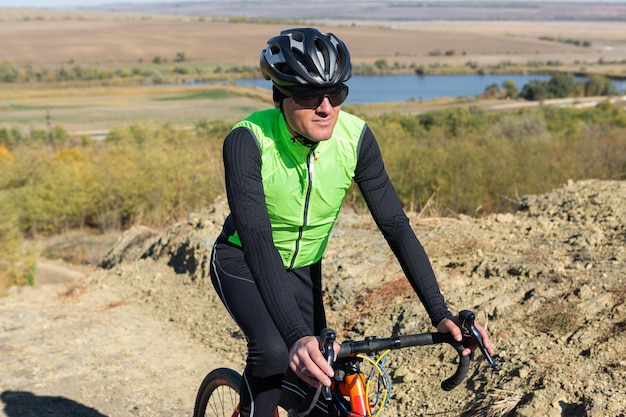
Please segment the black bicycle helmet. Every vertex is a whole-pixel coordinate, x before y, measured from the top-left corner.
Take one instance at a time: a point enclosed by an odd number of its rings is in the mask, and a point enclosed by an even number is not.
[[[261,72],[267,81],[271,79],[274,84],[284,87],[296,85],[307,85],[324,87],[339,84],[348,80],[352,74],[349,51],[344,43],[332,33],[322,33],[314,28],[295,28],[281,31],[280,35],[267,40],[267,47],[261,52],[260,61]]]

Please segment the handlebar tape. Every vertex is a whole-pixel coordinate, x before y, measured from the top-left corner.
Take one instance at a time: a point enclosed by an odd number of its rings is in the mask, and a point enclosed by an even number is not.
[[[470,356],[461,356],[461,353],[465,348],[461,342],[457,342],[450,334],[434,333],[424,333],[422,334],[405,335],[381,339],[370,339],[363,341],[350,341],[342,343],[337,357],[342,358],[361,353],[369,354],[382,351],[386,349],[396,349],[413,346],[421,346],[445,343],[449,344],[459,353],[459,363],[455,372],[452,376],[444,380],[441,385],[442,389],[449,391],[458,386],[464,379],[467,375],[470,364]]]
[[[453,344],[451,345],[455,348],[459,354],[459,364],[454,374],[450,377],[442,381],[441,388],[446,391],[450,391],[458,386],[465,378],[468,372],[470,364],[470,356],[462,356],[461,353],[465,348],[461,343]]]

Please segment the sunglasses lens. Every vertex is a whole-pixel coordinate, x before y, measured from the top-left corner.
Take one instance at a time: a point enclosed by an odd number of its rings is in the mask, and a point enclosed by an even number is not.
[[[325,97],[328,97],[330,104],[334,107],[341,105],[346,100],[348,93],[348,86],[342,85],[335,88],[326,90],[310,90],[294,92],[293,97],[296,103],[303,107],[310,108],[316,108],[321,105]]]
[[[297,95],[293,97],[296,103],[303,107],[312,108],[317,108],[322,101],[324,97],[323,95],[315,94],[309,94],[305,95]]]

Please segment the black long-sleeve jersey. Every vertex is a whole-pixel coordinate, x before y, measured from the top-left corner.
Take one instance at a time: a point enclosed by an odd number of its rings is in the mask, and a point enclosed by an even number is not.
[[[261,154],[255,138],[248,128],[236,128],[225,139],[223,150],[227,195],[231,213],[225,224],[226,236],[236,229],[241,241],[246,262],[253,275],[267,307],[289,348],[299,339],[312,333],[300,315],[295,298],[283,283],[288,278],[282,259],[273,244],[272,229],[265,201],[261,173]],[[412,229],[387,173],[374,134],[366,124],[362,134],[354,180],[358,186],[376,223],[396,256],[406,276],[429,314],[432,323],[436,326],[443,318],[452,316],[446,306],[427,255]]]

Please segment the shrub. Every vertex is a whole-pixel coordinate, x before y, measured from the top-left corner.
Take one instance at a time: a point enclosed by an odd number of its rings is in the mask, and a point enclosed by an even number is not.
[[[588,79],[584,82],[584,92],[586,96],[596,96],[615,95],[617,92],[613,84],[609,78],[604,76],[596,75],[590,75]]]
[[[509,98],[514,99],[518,97],[519,95],[519,91],[516,84],[513,80],[505,80],[502,84],[503,89],[505,93],[505,98]]]
[[[572,96],[576,88],[576,83],[573,74],[559,72],[554,74],[548,82],[548,93],[550,98],[564,98]]]
[[[105,141],[97,143],[86,142],[78,146],[67,143],[56,143],[57,150],[50,146],[21,147],[12,153],[15,160],[9,165],[0,163],[0,192],[4,192],[17,213],[16,222],[20,231],[28,234],[55,233],[75,228],[95,228],[100,230],[123,229],[139,222],[151,226],[160,227],[180,219],[210,203],[223,190],[219,147],[225,134],[222,122],[214,126],[206,125],[197,131],[180,131],[166,125],[159,127],[143,124],[114,129]]]
[[[7,194],[0,192],[0,206],[3,208],[0,211],[0,296],[10,285],[32,285],[34,282],[35,256],[32,250],[25,249],[22,243],[23,240],[16,221],[16,212],[6,209],[10,207],[10,203],[6,200]]]
[[[0,162],[2,162],[2,160],[8,161],[12,161],[14,159],[12,154],[11,153],[4,145],[0,144]]]
[[[438,211],[470,214],[509,211],[517,208],[514,202],[517,195],[545,192],[560,185],[569,179],[598,178],[619,178],[624,176],[626,156],[626,112],[620,108],[604,104],[596,108],[584,110],[548,107],[490,114],[473,109],[458,108],[412,115],[390,114],[378,116],[364,116],[377,137],[386,162],[386,166],[402,202],[407,207],[419,210],[427,205],[433,195],[437,195]],[[351,189],[348,201],[358,206],[362,203],[355,189]]]

